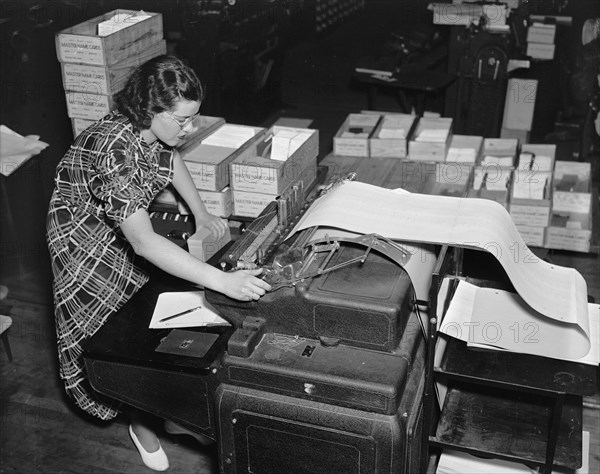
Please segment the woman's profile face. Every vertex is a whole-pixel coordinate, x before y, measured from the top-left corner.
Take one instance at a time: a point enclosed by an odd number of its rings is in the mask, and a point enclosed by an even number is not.
[[[200,104],[198,101],[191,101],[184,99],[180,99],[175,105],[172,110],[158,113],[154,115],[149,131],[142,131],[145,141],[149,144],[157,139],[170,146],[176,147],[187,135],[195,130],[193,124],[194,118],[198,115]]]

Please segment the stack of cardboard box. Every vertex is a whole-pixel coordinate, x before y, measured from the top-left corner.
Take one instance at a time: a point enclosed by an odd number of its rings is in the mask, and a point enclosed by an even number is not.
[[[549,60],[554,58],[555,45],[554,42],[556,34],[556,24],[533,23],[529,27],[527,33],[527,49],[526,54],[534,59]]]
[[[547,230],[546,241],[546,247],[584,252],[590,252],[592,229],[593,204],[591,190],[591,163],[585,162],[557,161],[554,170],[551,222]]]
[[[114,108],[114,95],[123,88],[129,75],[139,65],[154,57],[166,53],[166,43],[163,37],[162,14],[118,9],[102,15],[61,31],[56,34],[56,48],[58,59],[61,63],[64,89],[66,96],[68,115],[71,119],[74,137],[93,122],[102,118]]]
[[[184,162],[189,170],[195,185],[202,200],[210,213],[228,219],[233,212],[233,197],[230,185],[230,163],[264,133],[264,128],[224,123],[214,131],[203,138],[192,146],[180,149]]]
[[[523,144],[521,147],[517,166],[514,172],[511,184],[510,213],[525,242],[529,245],[541,247],[545,245],[545,235],[550,219],[552,187],[552,172],[554,164],[556,149],[556,145],[536,144]]]
[[[316,181],[318,148],[319,139],[317,130],[274,125],[238,154],[230,164],[230,181],[233,192],[234,215],[244,217],[257,217],[271,202],[278,200],[282,206],[280,213],[294,214],[298,211],[296,207],[303,204],[307,193]]]

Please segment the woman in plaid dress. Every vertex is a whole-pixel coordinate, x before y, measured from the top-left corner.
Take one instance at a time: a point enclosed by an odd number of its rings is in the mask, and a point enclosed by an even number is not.
[[[106,421],[118,414],[116,403],[100,398],[90,386],[84,371],[81,342],[95,333],[149,278],[145,267],[150,263],[169,273],[240,300],[258,299],[270,286],[257,277],[261,270],[224,272],[204,263],[153,230],[148,213],[149,204],[161,190],[171,182],[193,213],[197,228],[206,227],[220,238],[226,230],[227,222],[208,213],[181,158],[175,148],[185,136],[193,130],[192,121],[198,113],[205,91],[193,71],[174,56],[160,56],[145,63],[133,73],[124,89],[117,97],[117,109],[81,133],[57,166],[55,187],[50,203],[47,224],[47,239],[53,270],[53,287],[60,373],[67,393],[80,409]],[[168,461],[155,434],[139,421],[133,421],[129,427],[130,434],[146,465],[157,470],[167,469]]]

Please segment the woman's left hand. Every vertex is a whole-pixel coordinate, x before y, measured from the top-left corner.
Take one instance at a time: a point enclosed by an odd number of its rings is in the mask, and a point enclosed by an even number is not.
[[[225,234],[226,230],[227,232],[228,225],[226,220],[214,215],[206,213],[200,216],[195,216],[196,229],[198,230],[199,228],[206,227],[217,239],[221,239]]]

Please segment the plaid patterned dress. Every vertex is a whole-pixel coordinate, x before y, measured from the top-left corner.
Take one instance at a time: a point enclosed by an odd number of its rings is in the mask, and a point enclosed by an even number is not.
[[[99,398],[90,386],[84,372],[81,342],[92,335],[104,324],[108,317],[123,305],[149,279],[143,267],[145,261],[135,255],[132,248],[122,234],[119,227],[123,220],[140,209],[147,209],[157,193],[171,181],[173,173],[172,153],[157,142],[150,146],[146,145],[123,115],[112,113],[80,134],[58,165],[55,180],[55,188],[50,202],[47,223],[47,239],[53,271],[53,290],[60,374],[68,394],[81,409],[102,419],[111,419],[117,415],[117,404]]]

